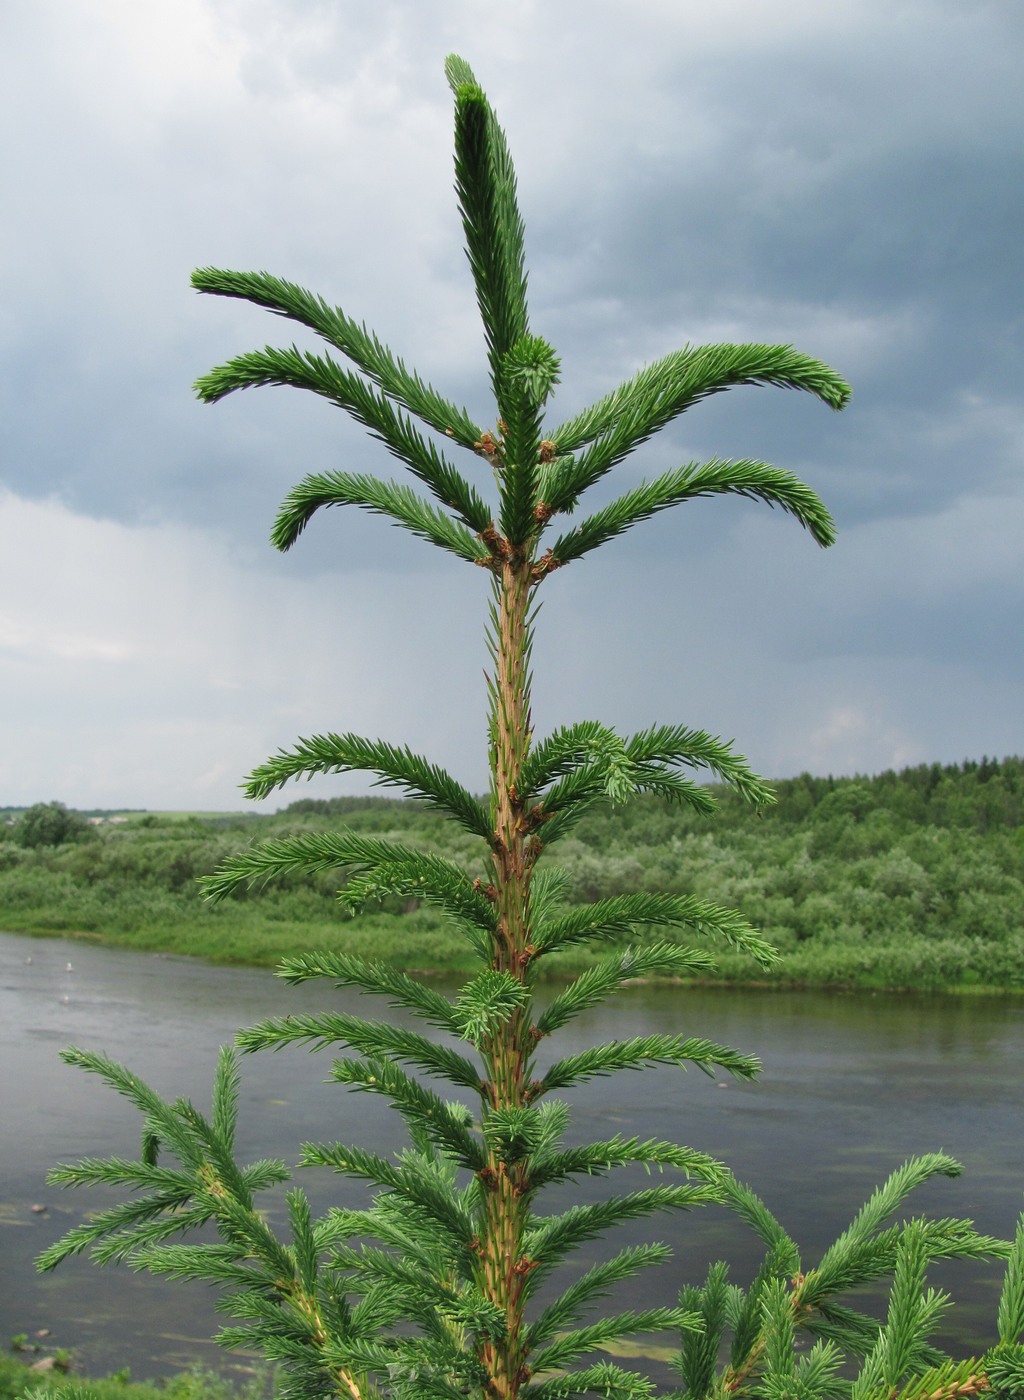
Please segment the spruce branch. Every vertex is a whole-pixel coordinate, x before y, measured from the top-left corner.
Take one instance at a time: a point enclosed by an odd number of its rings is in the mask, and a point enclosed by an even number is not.
[[[487,814],[481,803],[447,772],[409,749],[354,735],[330,733],[299,740],[293,749],[279,751],[250,774],[244,786],[245,796],[261,800],[292,779],[322,774],[368,771],[378,775],[375,786],[399,788],[429,808],[444,812],[473,834],[491,842],[493,836]]]
[[[801,1292],[802,1301],[819,1306],[824,1298],[885,1276],[894,1270],[905,1227],[894,1225],[868,1238],[847,1243],[841,1251],[833,1247],[817,1269],[808,1271]],[[926,1219],[916,1222],[929,1259],[975,1258],[1006,1257],[1010,1249],[1007,1242],[975,1232],[970,1221],[954,1219]]]
[[[533,1124],[533,1134],[531,1140],[531,1148],[533,1155],[533,1166],[535,1170],[541,1161],[546,1161],[557,1152],[569,1125],[571,1116],[569,1106],[565,1101],[554,1099],[529,1106],[529,1111]]]
[[[223,1046],[219,1053],[217,1070],[214,1081],[212,1101],[212,1125],[214,1136],[229,1157],[233,1154],[237,1124],[240,1081],[236,1056],[230,1046]]]
[[[194,388],[201,401],[211,404],[240,389],[277,385],[305,389],[329,400],[345,410],[374,435],[472,531],[487,529],[491,516],[486,504],[471,485],[387,398],[375,392],[363,379],[341,368],[328,357],[301,351],[295,346],[284,349],[270,347],[240,355],[197,379]]]
[[[529,1400],[581,1400],[585,1397],[600,1396],[604,1400],[649,1400],[653,1393],[653,1386],[647,1378],[609,1363],[600,1363],[584,1369],[569,1372],[525,1386],[520,1393]]]
[[[538,414],[550,397],[560,377],[560,361],[551,346],[540,337],[527,335],[522,337],[507,353],[503,367],[505,381],[520,395],[527,412]],[[536,450],[540,445],[532,442],[526,445]]]
[[[848,1400],[848,1384],[841,1373],[844,1358],[840,1348],[833,1343],[818,1341],[806,1356],[799,1358],[795,1370],[795,1381],[798,1394],[822,1400]],[[785,1400],[780,1394],[779,1400]]]
[[[362,1256],[369,1247],[367,1240],[374,1240],[382,1247],[389,1247],[409,1265],[420,1268],[425,1277],[470,1281],[473,1276],[472,1258],[452,1234],[420,1207],[391,1191],[376,1195],[371,1208],[364,1210],[331,1209],[315,1228],[319,1248],[345,1269],[352,1267],[348,1246],[356,1247]],[[438,1153],[431,1144],[426,1144],[421,1148],[403,1153],[400,1160],[428,1174],[440,1187],[458,1196],[468,1211],[474,1210],[477,1197],[476,1181],[461,1190],[456,1186],[457,1165],[450,1157]],[[344,1287],[349,1288],[351,1280],[345,1280]]]
[[[782,1396],[792,1391],[796,1370],[795,1343],[795,1326],[789,1291],[784,1279],[774,1278],[768,1281],[761,1294],[762,1333],[765,1339],[765,1366],[764,1383],[769,1397]]]
[[[407,486],[368,475],[336,471],[306,477],[289,494],[282,505],[272,529],[271,542],[282,551],[290,549],[318,510],[326,507],[352,505],[385,517],[414,535],[473,564],[486,565],[490,559],[489,551],[476,534],[419,496]]]
[[[429,1216],[466,1246],[470,1245],[474,1232],[474,1217],[456,1195],[446,1188],[444,1180],[407,1156],[404,1161],[396,1163],[354,1146],[306,1143],[302,1149],[302,1166],[324,1166],[346,1175],[362,1178],[392,1192],[425,1211]]]
[[[539,1083],[536,1096],[567,1086],[628,1069],[638,1069],[655,1064],[694,1065],[713,1078],[713,1067],[720,1067],[738,1079],[752,1079],[760,1072],[760,1062],[755,1058],[699,1038],[676,1035],[648,1035],[599,1045],[566,1057],[552,1065]]]
[[[1024,1347],[1002,1342],[987,1354],[982,1365],[962,1379],[963,1388],[957,1392],[951,1385],[940,1400],[956,1400],[988,1391],[987,1400],[1014,1400],[1024,1393]],[[969,1380],[973,1380],[975,1390],[968,1389]],[[914,1396],[911,1400],[921,1400],[920,1396]]]
[[[319,1266],[318,1251],[313,1232],[312,1219],[308,1198],[300,1188],[287,1192],[286,1201],[293,1242],[293,1252],[297,1278],[308,1295],[315,1294],[319,1280]]]
[[[521,1189],[528,1189],[532,1184],[527,1174],[543,1125],[534,1106],[487,1105],[481,1124],[485,1142],[493,1160],[510,1167],[519,1168],[522,1179]]]
[[[487,344],[492,384],[500,415],[504,416],[506,395],[503,360],[529,332],[522,222],[518,207],[515,174],[503,133],[486,98],[465,62],[452,55],[446,63],[446,72],[455,97],[455,160],[456,186],[470,266]]]
[[[598,1005],[630,981],[654,976],[678,978],[713,971],[714,960],[702,950],[682,947],[677,944],[657,943],[637,949],[629,948],[620,954],[607,957],[578,977],[563,991],[557,995],[537,1020],[536,1030],[546,1036],[566,1024],[584,1011]]]
[[[458,1035],[479,1047],[513,1016],[528,1004],[529,994],[523,983],[506,970],[488,969],[464,985],[453,1007],[453,1025]]]
[[[877,1353],[866,1374],[892,1354],[892,1339],[879,1351],[880,1323],[836,1301],[837,1294],[895,1274],[909,1235],[925,1264],[932,1259],[1006,1257],[1010,1248],[1004,1242],[977,1234],[969,1221],[923,1219],[882,1229],[886,1221],[913,1187],[937,1172],[955,1174],[956,1163],[939,1153],[927,1158],[910,1160],[875,1193],[847,1232],[826,1253],[820,1267],[803,1273],[796,1245],[755,1194],[726,1171],[722,1183],[722,1197],[761,1237],[769,1247],[764,1263],[746,1295],[738,1294],[729,1309],[734,1333],[730,1367],[721,1381],[728,1391],[737,1391],[762,1364],[771,1372],[774,1363],[765,1359],[778,1320],[776,1303],[784,1286],[795,1323],[821,1340],[855,1357]],[[927,1327],[942,1305],[933,1298],[913,1314],[923,1325],[915,1330],[915,1367],[938,1365],[943,1358],[926,1340]],[[905,1316],[912,1299],[924,1297],[921,1287],[902,1282],[902,1302],[892,1315]],[[829,1354],[827,1348],[821,1351],[821,1382],[828,1392]],[[770,1375],[765,1382],[765,1394],[776,1394]],[[875,1400],[875,1392],[869,1387],[864,1393]],[[924,1267],[915,1263],[916,1276]]]
[[[577,559],[656,514],[693,498],[724,494],[736,495],[778,506],[802,524],[820,545],[827,546],[835,541],[834,524],[817,495],[790,473],[761,462],[748,460],[726,461],[716,459],[700,465],[690,464],[637,487],[559,537],[551,547],[552,561],[557,567]]]
[[[1024,1372],[1019,1371],[1010,1380],[1010,1388],[1002,1389],[998,1363],[989,1358],[980,1361],[972,1357],[958,1362],[945,1358],[936,1365],[907,1381],[900,1389],[897,1400],[973,1400],[984,1395],[987,1400],[1013,1400],[1022,1392],[1020,1387],[1024,1380]]]
[[[364,1245],[357,1249],[338,1250],[337,1261],[355,1274],[363,1274],[368,1281],[387,1280],[398,1286],[417,1312],[425,1312],[424,1323],[429,1326],[432,1312],[436,1309],[462,1326],[469,1327],[475,1334],[497,1340],[504,1335],[505,1320],[499,1311],[474,1286],[437,1277],[425,1276],[423,1270],[402,1257],[383,1250]]]
[[[309,980],[322,979],[334,981],[338,987],[347,986],[355,987],[364,992],[388,997],[391,1004],[403,1007],[441,1029],[457,1032],[453,1002],[429,986],[382,962],[370,962],[345,953],[325,950],[321,952],[295,955],[282,961],[276,975],[290,984],[297,985]]]
[[[572,884],[570,873],[566,870],[555,866],[546,865],[535,868],[531,881],[531,908],[535,922],[538,926],[551,921],[564,903]]]
[[[765,1348],[765,1320],[763,1304],[769,1290],[780,1280],[785,1281],[792,1271],[791,1265],[796,1257],[796,1249],[781,1243],[769,1249],[748,1290],[730,1290],[726,1303],[733,1332],[729,1364],[720,1380],[721,1389],[726,1393],[738,1392],[762,1362]]]
[[[246,300],[312,329],[365,373],[383,392],[435,430],[452,438],[462,446],[470,449],[482,432],[463,409],[449,402],[405,366],[365,325],[355,322],[337,307],[330,306],[323,298],[266,272],[239,273],[205,266],[192,273],[192,286],[200,292]]]
[[[253,1215],[253,1195],[246,1183],[244,1171],[238,1164],[227,1143],[222,1140],[210,1121],[188,1101],[179,1099],[175,1105],[175,1110],[185,1123],[202,1149],[202,1164],[196,1175],[199,1183],[197,1198],[202,1201],[207,1195],[219,1206],[234,1210],[236,1204],[247,1218]]]
[[[225,897],[242,884],[264,883],[279,874],[301,871],[310,874],[337,869],[382,876],[377,886],[352,880],[351,904],[375,898],[401,884],[486,931],[494,929],[494,909],[459,866],[443,858],[425,854],[395,842],[349,833],[311,833],[259,843],[226,860],[215,874],[199,880],[205,895],[214,902]]]
[[[865,1245],[917,1186],[937,1175],[955,1177],[962,1173],[963,1167],[947,1154],[936,1153],[908,1159],[871,1196],[848,1227],[825,1253],[815,1272],[821,1292],[831,1293],[846,1285],[836,1281],[845,1276],[846,1261]]]
[[[502,419],[504,426],[501,470],[503,489],[499,522],[501,530],[513,547],[524,548],[537,535],[542,521],[534,511],[538,504],[542,446],[542,409],[559,376],[559,362],[552,348],[537,336],[524,336],[511,347],[502,362],[502,378],[504,385]]]
[[[73,1164],[63,1164],[47,1172],[46,1183],[70,1188],[89,1187],[97,1185],[126,1185],[134,1189],[155,1189],[163,1193],[181,1192],[183,1201],[191,1193],[193,1176],[185,1170],[156,1166],[120,1157],[100,1158],[85,1158]]]
[[[844,1305],[831,1301],[820,1305],[804,1321],[805,1329],[816,1337],[833,1342],[849,1355],[862,1358],[868,1354],[877,1341],[881,1326],[877,1319]]]
[[[147,1125],[157,1130],[163,1140],[172,1144],[184,1165],[193,1167],[199,1164],[194,1144],[171,1107],[137,1075],[102,1053],[87,1051],[72,1046],[60,1051],[60,1058],[67,1064],[97,1075],[116,1091],[135,1105],[146,1117]]]
[[[486,1163],[480,1142],[467,1128],[467,1111],[461,1106],[447,1104],[388,1059],[342,1059],[334,1062],[331,1078],[350,1087],[383,1095],[389,1099],[413,1131],[420,1131],[440,1149],[454,1156],[463,1167],[475,1172],[482,1170]]]
[[[684,1287],[679,1294],[679,1306],[700,1319],[700,1327],[681,1330],[680,1353],[674,1361],[674,1367],[683,1379],[686,1395],[702,1398],[711,1392],[727,1321],[730,1294],[727,1265],[721,1261],[710,1266],[704,1287]]]
[[[488,945],[488,938],[495,926],[495,914],[486,903],[469,895],[462,880],[453,879],[447,869],[438,868],[437,857],[422,856],[418,861],[402,860],[379,864],[370,872],[350,878],[338,895],[339,902],[348,913],[355,915],[368,904],[393,896],[419,899],[442,910],[477,951],[483,953]]]
[[[1024,1329],[1024,1212],[1018,1219],[1013,1245],[1009,1257],[1000,1296],[998,1315],[998,1334],[1001,1343],[1008,1346],[1020,1343]]]
[[[949,1304],[948,1295],[925,1289],[924,1284],[928,1253],[917,1224],[911,1224],[903,1231],[898,1254],[886,1321],[851,1392],[851,1400],[872,1400],[879,1391],[893,1395],[905,1378],[926,1370],[930,1363],[932,1351],[927,1345],[927,1337]]]
[[[580,768],[559,782],[531,812],[530,819],[543,849],[549,848],[574,830],[590,811],[605,804],[620,805],[620,800],[609,793],[609,775],[605,767],[596,765],[591,768]],[[630,797],[648,793],[679,801],[704,815],[712,808],[714,800],[694,781],[682,778],[661,766],[628,764]]]
[[[120,1260],[133,1253],[140,1243],[185,1231],[208,1222],[214,1213],[208,1205],[188,1207],[191,1191],[168,1190],[129,1200],[94,1215],[88,1223],[73,1228],[38,1256],[35,1266],[42,1272],[49,1272],[66,1259],[90,1249],[97,1259]]]
[[[608,1198],[596,1203],[572,1207],[564,1213],[548,1217],[537,1217],[525,1234],[524,1247],[530,1258],[537,1260],[537,1266],[524,1279],[524,1293],[531,1295],[567,1254],[583,1243],[604,1234],[609,1229],[628,1221],[642,1219],[659,1212],[691,1208],[717,1199],[716,1188],[708,1183],[654,1187]]]
[[[561,1293],[558,1299],[545,1308],[529,1327],[528,1344],[532,1348],[561,1332],[570,1324],[578,1320],[585,1309],[597,1299],[605,1297],[614,1286],[637,1275],[642,1269],[666,1263],[671,1257],[671,1250],[662,1243],[627,1248],[611,1258],[594,1266]]]
[[[777,964],[778,955],[737,912],[690,896],[638,892],[630,895],[615,896],[586,905],[578,906],[560,917],[553,917],[538,926],[535,936],[535,948],[538,956],[564,947],[586,942],[636,936],[637,930],[645,927],[686,929],[700,935],[720,939],[753,957],[762,966],[768,968]]]
[[[256,1284],[273,1282],[256,1261],[239,1262],[237,1249],[233,1245],[215,1244],[166,1245],[152,1244],[140,1248],[129,1261],[131,1268],[185,1281],[214,1282],[240,1289],[250,1289]]]
[[[678,1308],[659,1307],[640,1311],[623,1312],[571,1331],[538,1350],[533,1359],[534,1370],[538,1373],[564,1368],[569,1363],[592,1351],[601,1349],[625,1336],[636,1333],[671,1329],[694,1330],[700,1325],[698,1316]]]
[[[633,735],[626,743],[627,752],[632,762],[679,765],[706,769],[731,787],[744,799],[756,807],[774,805],[775,797],[771,788],[751,770],[744,756],[733,752],[732,743],[685,726],[659,725]]]
[[[63,1259],[88,1249],[99,1263],[138,1258],[143,1250],[212,1221],[233,1242],[244,1239],[248,1247],[257,1241],[261,1255],[274,1258],[279,1248],[253,1208],[254,1192],[288,1179],[287,1169],[279,1162],[258,1162],[243,1168],[235,1162],[232,1151],[238,1083],[233,1056],[227,1049],[221,1053],[214,1089],[212,1118],[210,1122],[185,1099],[167,1105],[144,1082],[104,1057],[77,1051],[64,1052],[68,1061],[100,1074],[133,1101],[145,1113],[147,1124],[159,1126],[161,1137],[179,1158],[180,1170],[159,1166],[154,1160],[94,1159],[58,1168],[51,1179],[63,1185],[123,1184],[146,1193],[99,1213],[52,1245],[37,1261],[41,1269],[51,1269]]]
[[[827,366],[786,346],[724,344],[684,349],[670,354],[643,369],[596,404],[550,433],[557,453],[562,457],[586,449],[566,465],[550,488],[546,501],[554,511],[571,510],[582,493],[651,436],[701,399],[738,385],[767,384],[807,391],[836,410],[844,407],[850,396],[849,386]]]
[[[560,836],[595,803],[604,801],[620,805],[645,792],[682,800],[703,815],[714,809],[714,799],[693,781],[680,778],[664,764],[632,761],[624,742],[620,741],[616,751],[603,753],[594,761],[582,763],[551,786],[531,814],[532,822],[539,827],[543,822],[545,844],[552,844],[556,828]]]
[[[603,1176],[613,1169],[632,1164],[642,1165],[648,1173],[653,1169],[660,1172],[669,1167],[700,1178],[717,1188],[721,1183],[723,1172],[720,1164],[703,1153],[656,1139],[641,1140],[635,1137],[625,1139],[618,1135],[611,1139],[558,1150],[537,1145],[531,1157],[530,1181],[533,1188],[582,1176]]]
[[[763,1400],[849,1400],[850,1384],[840,1375],[845,1356],[833,1342],[817,1342],[807,1356],[796,1357],[792,1310],[785,1286],[780,1280],[774,1280],[765,1290],[761,1301],[766,1343],[764,1370],[758,1377],[756,1393]]]
[[[757,807],[774,803],[773,791],[750,769],[745,757],[734,752],[731,744],[704,731],[682,726],[658,725],[624,739],[597,722],[584,722],[559,730],[533,747],[523,767],[520,777],[520,797],[540,799],[541,813],[585,796],[603,783],[603,796],[628,796],[634,773],[644,777],[656,767],[663,770],[675,766],[707,769]],[[608,774],[622,773],[622,786],[617,790],[609,783]],[[705,802],[694,801],[706,811],[713,810],[714,798],[705,793]],[[576,788],[571,780],[581,769],[584,776]],[[551,783],[557,786],[542,796]]]
[[[532,825],[541,830],[545,847],[564,836],[596,802],[622,803],[645,791],[684,801],[705,815],[715,809],[715,800],[707,790],[671,771],[665,763],[633,756],[634,740],[625,740],[606,727],[591,721],[560,730],[536,746],[523,763],[517,790],[523,798],[535,801],[529,817]]]
[[[532,746],[521,768],[517,790],[522,800],[535,799],[546,786],[583,765],[604,762],[610,767],[623,754],[624,742],[612,729],[596,721],[583,721],[561,728]]]
[[[749,1225],[768,1247],[769,1255],[785,1274],[797,1273],[800,1268],[800,1257],[796,1244],[756,1194],[727,1170],[723,1177],[723,1201]]]
[[[457,1085],[477,1090],[480,1083],[479,1072],[471,1062],[449,1047],[433,1042],[413,1031],[384,1022],[376,1022],[343,1013],[323,1012],[305,1016],[289,1015],[282,1018],[271,1018],[238,1032],[235,1042],[241,1050],[248,1053],[264,1049],[277,1049],[289,1044],[309,1044],[312,1050],[345,1044],[373,1061],[388,1057],[416,1066],[432,1077],[444,1078]]]

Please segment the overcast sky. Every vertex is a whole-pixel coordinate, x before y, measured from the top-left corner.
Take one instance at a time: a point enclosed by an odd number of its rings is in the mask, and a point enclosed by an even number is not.
[[[488,577],[360,512],[324,512],[288,556],[265,543],[278,502],[305,472],[339,467],[392,474],[393,459],[322,400],[283,388],[254,391],[205,408],[191,396],[193,378],[236,352],[292,339],[288,324],[245,304],[195,295],[188,286],[195,265],[266,270],[309,286],[371,326],[440,389],[490,423],[482,342],[452,189],[451,106],[442,61],[454,49],[472,63],[510,138],[526,225],[533,325],[563,356],[555,423],[652,359],[687,342],[773,340],[825,359],[853,383],[853,404],[839,416],[807,397],[765,388],[734,391],[695,408],[621,467],[608,493],[693,459],[754,456],[797,472],[823,496],[839,522],[839,543],[823,552],[786,516],[739,501],[691,502],[551,578],[540,620],[534,714],[539,733],[572,719],[599,718],[624,730],[679,721],[732,737],[763,774],[845,773],[1024,751],[1024,378],[1022,374],[1024,11],[1018,0],[541,0],[174,0],[7,0],[0,10],[1,203],[0,222],[0,805],[59,799],[75,807],[240,808],[240,778],[281,744],[333,728],[411,744],[479,790],[485,783],[482,666]],[[367,788],[351,777],[285,792],[265,805]]]

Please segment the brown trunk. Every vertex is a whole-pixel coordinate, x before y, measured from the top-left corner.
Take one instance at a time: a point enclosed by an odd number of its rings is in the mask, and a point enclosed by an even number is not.
[[[518,775],[530,741],[528,654],[528,613],[533,580],[529,560],[508,559],[502,565],[496,646],[496,673],[493,693],[495,750],[493,782],[495,834],[494,853],[497,931],[491,966],[524,981],[530,954],[529,885],[534,856],[529,848],[525,809],[517,791]],[[481,1177],[486,1194],[484,1227],[481,1240],[481,1282],[484,1293],[505,1315],[508,1336],[500,1343],[486,1343],[480,1355],[488,1371],[490,1393],[497,1400],[513,1400],[528,1377],[523,1354],[523,1282],[532,1267],[521,1248],[529,1203],[524,1167],[506,1164],[492,1151]],[[487,1097],[491,1110],[521,1107],[528,1103],[532,1052],[529,1016],[517,1012],[496,1030],[484,1048],[489,1074]]]

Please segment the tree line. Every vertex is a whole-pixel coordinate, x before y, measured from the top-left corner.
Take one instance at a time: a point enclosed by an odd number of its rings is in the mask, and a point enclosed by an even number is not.
[[[665,890],[736,906],[783,954],[779,968],[768,975],[732,952],[719,956],[723,978],[932,989],[967,986],[1024,987],[1024,759],[1011,757],[911,767],[872,776],[818,777],[806,773],[774,784],[777,802],[755,813],[726,788],[710,788],[719,808],[711,820],[656,795],[592,810],[560,844],[556,863],[568,873],[567,897],[573,907],[632,893]],[[372,909],[350,920],[334,899],[344,871],[328,869],[312,877],[286,876],[268,891],[239,889],[217,909],[203,904],[197,882],[244,841],[343,828],[441,852],[475,874],[472,841],[458,828],[411,800],[376,797],[300,798],[272,815],[135,814],[123,826],[94,826],[58,803],[37,804],[0,829],[0,922],[12,930],[88,932],[107,939],[237,961],[268,962],[311,940],[337,947],[381,940],[406,967],[458,968],[460,955],[440,921],[413,897],[386,896]],[[567,972],[579,955],[567,953],[555,967]]]

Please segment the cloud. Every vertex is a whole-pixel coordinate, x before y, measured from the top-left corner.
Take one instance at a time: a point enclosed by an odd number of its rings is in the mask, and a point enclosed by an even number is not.
[[[284,561],[262,545],[280,499],[305,472],[335,467],[392,474],[396,464],[341,413],[308,395],[262,391],[204,408],[189,389],[197,374],[243,349],[293,339],[292,327],[244,304],[194,295],[187,282],[194,265],[269,268],[340,302],[486,425],[491,419],[481,337],[452,189],[451,111],[441,63],[452,48],[469,57],[497,107],[520,171],[535,330],[552,338],[564,361],[555,418],[566,416],[678,344],[720,339],[787,341],[832,363],[854,383],[854,402],[840,419],[802,397],[748,389],[701,404],[596,490],[596,504],[643,476],[713,455],[762,457],[801,474],[828,500],[844,532],[831,555],[779,550],[778,522],[711,505],[613,546],[594,600],[615,626],[592,620],[588,590],[557,578],[544,616],[557,686],[544,683],[547,715],[570,718],[569,697],[591,714],[675,716],[677,698],[758,748],[770,772],[832,761],[866,768],[897,754],[1019,747],[1019,491],[1024,415],[1019,378],[1024,279],[1019,8],[936,0],[670,2],[590,0],[481,6],[468,0],[384,0],[370,8],[301,0],[184,0],[172,10],[116,0],[39,0],[6,13],[0,56],[0,110],[13,139],[0,152],[6,203],[0,241],[0,481],[35,554],[13,547],[0,604],[0,645],[20,697],[10,732],[34,737],[16,772],[20,792],[55,770],[55,797],[143,786],[163,773],[240,774],[296,729],[333,724],[440,744],[453,767],[466,762],[454,737],[480,721],[479,657],[433,688],[432,632],[463,647],[475,627],[448,564],[356,512],[331,512]],[[230,801],[226,776],[213,776],[208,791]],[[755,698],[741,654],[760,676]],[[301,674],[306,702],[287,699]]]
[[[133,526],[77,515],[58,503],[28,501],[8,494],[0,499],[0,528],[8,545],[0,561],[0,659],[5,673],[0,720],[6,739],[0,763],[0,789],[13,804],[58,798],[80,806],[241,807],[237,784],[267,754],[305,734],[333,729],[379,735],[429,750],[479,785],[483,782],[482,657],[464,651],[458,639],[481,636],[487,580],[475,570],[476,589],[464,595],[451,574],[424,577],[369,570],[301,579],[258,570],[233,556],[224,535],[178,526]],[[480,743],[468,755],[463,736],[479,731]]]
[[[429,754],[478,791],[486,785],[482,632],[488,594],[486,575],[468,568],[324,570],[313,576],[293,569],[291,557],[258,567],[221,532],[169,525],[131,526],[8,494],[0,499],[0,529],[10,545],[0,560],[0,659],[5,674],[0,723],[8,738],[0,764],[0,788],[13,803],[60,798],[76,805],[239,808],[238,782],[263,757],[301,736],[333,729],[383,737]],[[539,617],[534,712],[540,733],[582,717],[600,718],[627,731],[670,720],[722,732],[765,773],[874,771],[908,763],[1014,751],[1024,702],[1024,665],[1011,643],[1023,601],[1018,564],[1024,493],[971,502],[904,525],[866,524],[850,529],[831,552],[818,551],[791,522],[734,502],[697,502],[646,527],[675,536],[676,551],[647,550],[638,532],[610,545],[600,566],[591,559],[553,576]],[[318,781],[316,793],[368,791],[365,777]],[[264,805],[272,809],[301,794],[287,789]]]

